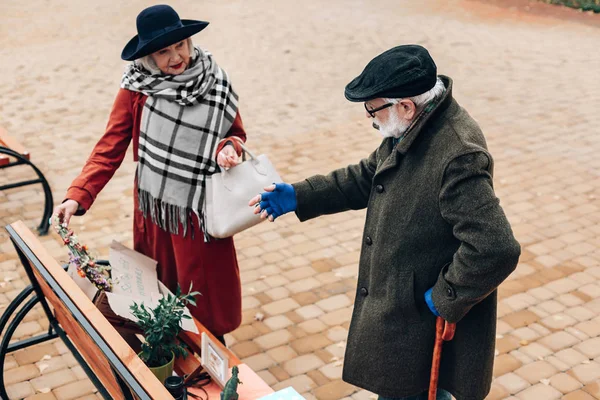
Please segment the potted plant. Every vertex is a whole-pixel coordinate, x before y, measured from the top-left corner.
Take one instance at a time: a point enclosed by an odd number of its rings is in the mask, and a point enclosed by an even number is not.
[[[194,298],[200,292],[192,292],[191,284],[188,294],[182,294],[179,285],[175,295],[170,293],[159,300],[158,305],[153,309],[149,309],[143,304],[134,303],[130,308],[133,315],[138,319],[137,324],[143,332],[145,339],[139,356],[155,375],[163,384],[166,378],[172,375],[173,370],[174,358],[179,356],[186,357],[187,353],[183,345],[176,340],[181,328],[181,322],[183,318],[191,319],[189,315],[184,315],[184,311],[187,304],[197,305]]]

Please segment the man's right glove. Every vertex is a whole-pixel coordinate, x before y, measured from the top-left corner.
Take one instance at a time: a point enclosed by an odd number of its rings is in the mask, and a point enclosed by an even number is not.
[[[257,196],[250,202],[250,206],[256,206],[254,214],[262,213],[261,217],[273,221],[278,217],[289,212],[295,211],[297,207],[296,193],[292,185],[285,183],[277,183],[265,188],[266,191]]]

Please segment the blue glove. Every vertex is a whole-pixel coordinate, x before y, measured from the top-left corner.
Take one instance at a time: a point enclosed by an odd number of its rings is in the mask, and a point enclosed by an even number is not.
[[[272,216],[273,220],[282,215],[292,211],[295,211],[297,207],[297,203],[295,191],[292,185],[285,183],[276,183],[274,192],[265,192],[261,193],[261,200],[259,204],[261,211],[264,210],[267,212],[268,216]]]
[[[425,292],[425,300],[430,310],[434,315],[439,317],[440,315],[435,306],[432,299],[432,292],[433,288],[431,288]]]

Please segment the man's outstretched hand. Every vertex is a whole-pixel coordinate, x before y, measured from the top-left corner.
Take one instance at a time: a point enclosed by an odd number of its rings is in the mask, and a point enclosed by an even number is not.
[[[292,185],[285,183],[277,183],[264,188],[265,192],[261,193],[249,201],[249,206],[255,206],[254,214],[260,214],[261,219],[267,218],[271,221],[273,221],[278,217],[289,212],[296,210],[297,204],[295,191]]]

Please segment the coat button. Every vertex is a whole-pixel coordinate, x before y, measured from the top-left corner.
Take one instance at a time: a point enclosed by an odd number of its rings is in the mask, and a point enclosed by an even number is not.
[[[373,242],[372,241],[372,240],[368,235],[365,239],[365,241],[366,245],[371,246]]]
[[[377,193],[383,193],[384,189],[384,186],[380,184],[378,184],[377,186],[376,184],[376,189]]]
[[[452,288],[448,287],[446,291],[447,295],[449,298],[453,298],[455,297],[454,292]]]
[[[368,295],[368,291],[367,288],[363,287],[360,289],[360,293],[363,297]]]

